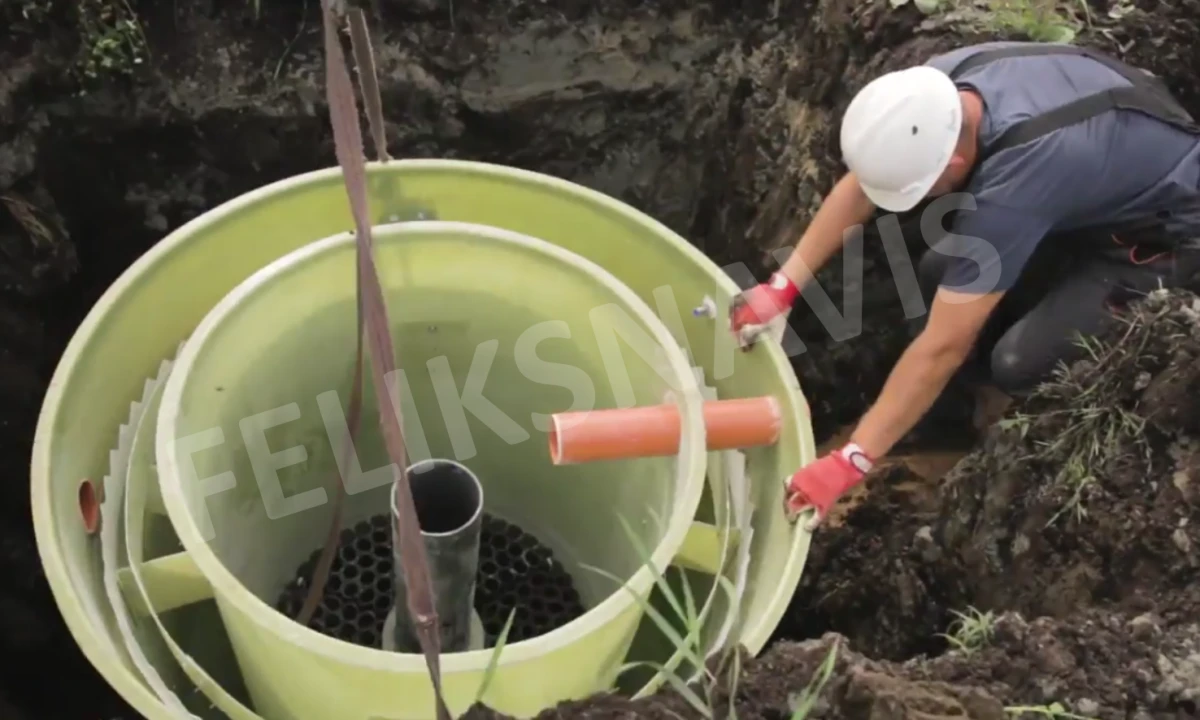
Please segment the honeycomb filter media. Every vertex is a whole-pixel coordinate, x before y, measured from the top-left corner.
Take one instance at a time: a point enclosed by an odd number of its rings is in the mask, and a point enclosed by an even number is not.
[[[514,609],[516,613],[506,642],[516,642],[545,634],[584,614],[584,608],[570,576],[548,548],[517,526],[485,513],[483,520],[474,604],[485,630],[485,647],[492,647]],[[329,636],[363,646],[381,648],[383,624],[394,603],[393,562],[389,517],[385,512],[341,531],[338,550],[322,599],[313,616],[310,627]],[[300,567],[279,598],[275,609],[295,618],[305,598],[320,552],[319,547]]]

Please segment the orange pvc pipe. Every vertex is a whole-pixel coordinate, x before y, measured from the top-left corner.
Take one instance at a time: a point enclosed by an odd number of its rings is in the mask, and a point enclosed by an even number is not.
[[[573,464],[602,460],[673,455],[678,452],[681,428],[678,406],[672,404],[631,408],[559,413],[552,415],[549,442],[551,460],[556,465]],[[782,417],[778,401],[769,395],[753,398],[707,401],[703,410],[706,430],[707,450],[720,450],[770,445],[778,440]]]

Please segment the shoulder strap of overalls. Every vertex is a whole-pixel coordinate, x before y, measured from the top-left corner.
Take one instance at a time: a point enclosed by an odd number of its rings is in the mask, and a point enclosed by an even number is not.
[[[1046,43],[1014,46],[983,51],[964,59],[949,72],[950,78],[957,80],[970,70],[999,59],[1018,57],[1053,55],[1078,55],[1102,63],[1129,81],[1130,86],[1114,88],[1087,95],[1047,112],[1015,124],[983,149],[983,159],[1007,149],[1027,143],[1062,128],[1082,122],[1110,110],[1126,110],[1140,112],[1192,134],[1200,135],[1200,127],[1189,114],[1171,95],[1164,83],[1156,76],[1094,51],[1070,45]]]

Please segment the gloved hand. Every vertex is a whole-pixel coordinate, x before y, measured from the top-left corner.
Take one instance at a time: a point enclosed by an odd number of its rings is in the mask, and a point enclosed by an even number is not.
[[[838,450],[834,451],[797,471],[787,482],[786,509],[790,518],[794,518],[802,512],[809,509],[815,510],[814,516],[805,526],[811,532],[823,521],[829,511],[846,492],[861,482],[874,465],[873,460],[866,455],[858,445],[851,443]]]
[[[784,273],[776,271],[767,282],[760,284],[736,297],[731,305],[730,320],[730,330],[738,335],[749,329],[765,325],[790,311],[800,290]]]

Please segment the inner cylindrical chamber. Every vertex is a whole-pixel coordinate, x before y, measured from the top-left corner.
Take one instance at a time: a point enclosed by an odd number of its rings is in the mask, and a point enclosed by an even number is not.
[[[409,484],[426,552],[439,623],[441,652],[461,652],[469,649],[483,514],[483,489],[476,475],[459,462],[443,459],[429,459],[414,464],[408,468]],[[392,532],[395,589],[393,647],[400,652],[414,653],[421,652],[416,629],[407,604],[409,585],[400,551],[399,531],[401,519],[397,511],[397,487],[391,494]]]

